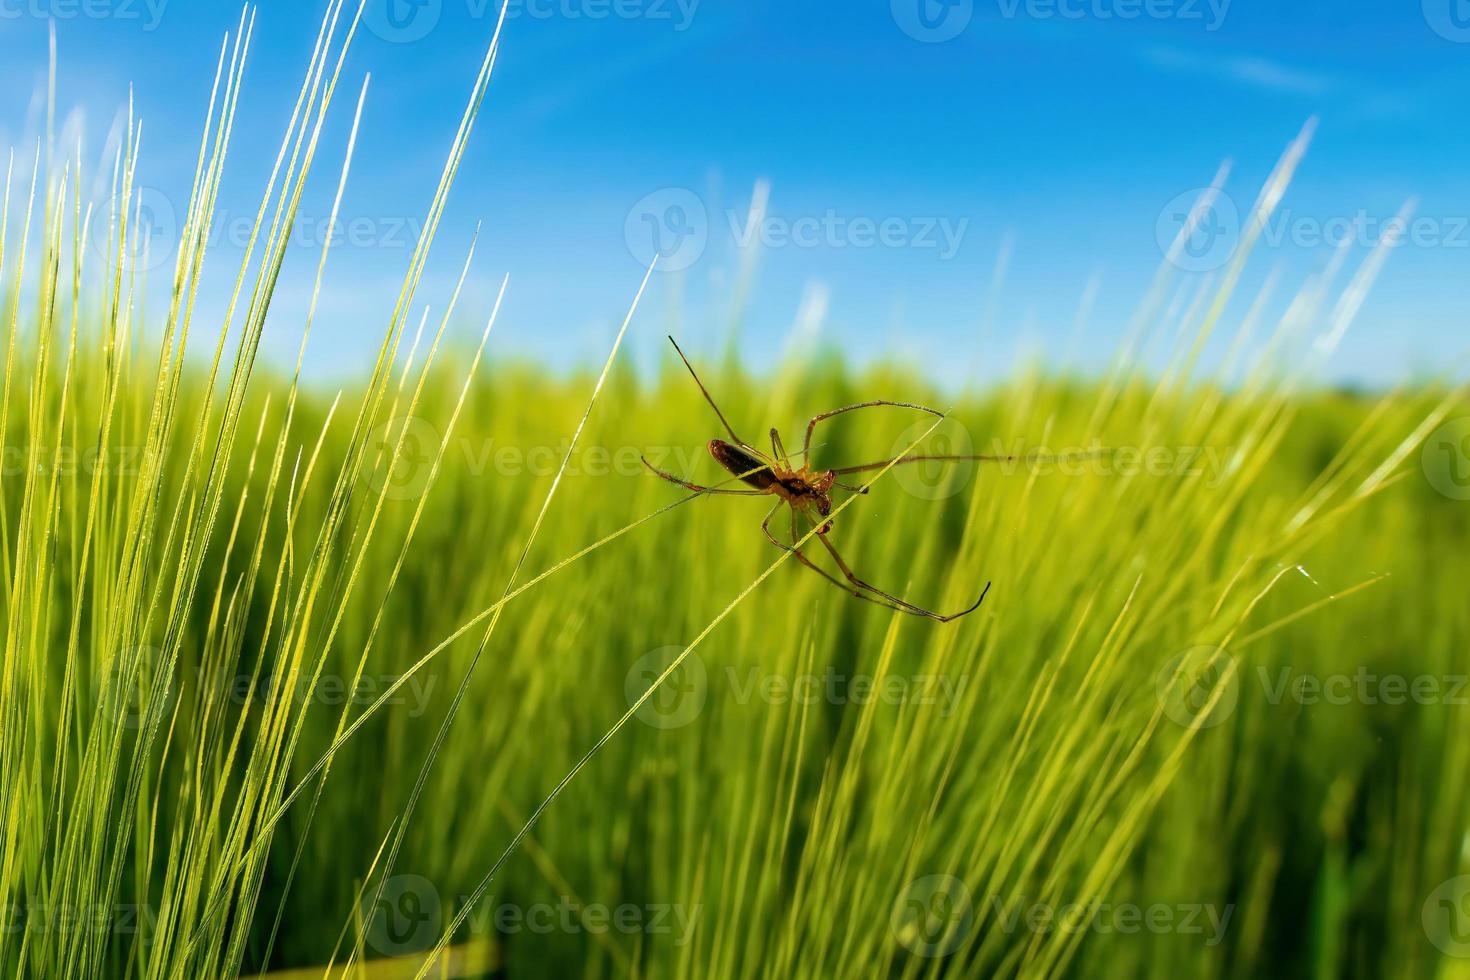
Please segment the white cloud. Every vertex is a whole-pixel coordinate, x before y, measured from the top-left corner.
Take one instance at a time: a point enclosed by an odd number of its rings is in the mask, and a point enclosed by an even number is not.
[[[1257,55],[1209,55],[1173,48],[1149,48],[1144,51],[1144,58],[1153,65],[1167,70],[1207,76],[1264,90],[1301,95],[1323,95],[1340,88],[1337,80],[1329,76],[1288,65]]]

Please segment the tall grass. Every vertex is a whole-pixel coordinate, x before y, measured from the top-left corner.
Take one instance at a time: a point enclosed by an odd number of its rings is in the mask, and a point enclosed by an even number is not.
[[[948,626],[900,616],[843,594],[764,541],[762,501],[689,497],[645,473],[637,456],[715,480],[702,444],[720,430],[681,368],[641,381],[614,360],[608,377],[556,379],[494,359],[493,311],[460,311],[457,287],[434,321],[419,320],[418,284],[497,52],[491,41],[371,376],[337,398],[255,364],[290,230],[357,21],[331,3],[224,323],[192,322],[252,26],[248,14],[224,45],[166,311],[142,309],[134,198],[137,128],[118,157],[111,206],[94,212],[82,201],[80,160],[9,169],[0,250],[8,333],[1,423],[5,650],[0,676],[0,973],[21,976],[222,976],[331,965],[368,976],[442,974],[499,965],[508,976],[1450,976],[1457,945],[1434,927],[1442,884],[1463,873],[1470,735],[1453,679],[1465,673],[1467,513],[1420,464],[1419,444],[1467,406],[1463,394],[1422,385],[1366,398],[1312,387],[1313,332],[1338,333],[1332,300],[1308,288],[1273,338],[1205,371],[1199,349],[1226,320],[1247,250],[1175,320],[1160,299],[1175,287],[1162,272],[1140,315],[1140,334],[1185,337],[1163,373],[1145,374],[1127,348],[1104,374],[1081,381],[1022,368],[1005,387],[967,394],[925,444],[1026,455],[1107,448],[1084,462],[893,467],[837,515],[833,539],[861,574],[926,606],[960,609],[993,580],[982,611]],[[935,401],[924,380],[895,369],[851,370],[834,352],[809,350],[753,378],[732,361],[699,360],[726,413],[748,439],[774,424],[793,437],[816,411],[871,398]],[[888,409],[854,414],[819,431],[818,465],[876,460],[920,440],[929,424]],[[1441,681],[1436,697],[1315,699],[1281,681],[1364,674]],[[1279,200],[1306,140],[1295,142],[1258,202],[1257,223]],[[444,353],[448,325],[472,317],[484,324],[477,351]],[[107,225],[108,260],[88,262],[91,222]],[[533,826],[527,821],[570,772],[577,774]],[[1372,258],[1347,295],[1370,284]]]

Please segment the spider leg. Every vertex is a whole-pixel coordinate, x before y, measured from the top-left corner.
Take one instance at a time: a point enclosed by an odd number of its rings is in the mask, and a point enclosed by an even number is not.
[[[825,535],[818,534],[818,538],[831,555],[845,576],[853,585],[882,597],[904,611],[941,622],[949,622],[976,610],[983,602],[990,588],[990,583],[987,583],[979,598],[973,605],[963,611],[948,615],[942,615],[915,605],[881,590],[859,578],[847,564]]]
[[[879,469],[891,465],[895,466],[924,461],[952,462],[965,461],[1004,463],[1041,463],[1084,462],[1089,460],[1106,458],[1110,451],[1100,450],[1080,453],[1057,455],[1002,455],[980,454],[948,455],[911,454],[859,465],[835,468],[832,473],[843,475]]]
[[[791,546],[784,543],[775,537],[770,528],[770,523],[772,519],[785,502],[778,499],[776,503],[770,511],[766,515],[761,525],[761,530],[770,543],[783,550],[790,551],[794,550]]]
[[[763,453],[746,443],[735,431],[715,402],[712,396],[673,337],[668,338],[689,372],[705,399],[717,416],[725,429],[735,443],[764,461],[770,462]]]
[[[751,496],[764,495],[765,491],[757,490],[735,490],[710,487],[699,485],[683,479],[654,466],[644,457],[639,457],[644,465],[654,474],[662,479],[697,493],[722,495],[745,496]]]
[[[778,431],[774,426],[770,431],[770,435],[773,452],[775,460],[779,461],[785,468],[790,469],[790,461],[786,453]]]
[[[856,410],[867,408],[885,406],[912,409],[930,414],[943,419],[945,414],[935,409],[913,403],[902,402],[887,400],[873,400],[865,402],[847,406],[823,413],[814,417],[809,421],[806,432],[803,451],[805,455],[810,453],[812,436],[817,424],[839,415]]]
[[[805,566],[818,574],[842,591],[855,597],[895,611],[907,611],[900,607],[884,601],[844,583],[813,562],[793,543],[799,539],[799,533],[795,509],[791,514],[791,532],[793,544],[788,545],[776,538],[769,528],[770,522],[783,503],[779,502],[766,516],[761,526],[763,532],[771,543],[782,550],[792,552],[793,556]]]

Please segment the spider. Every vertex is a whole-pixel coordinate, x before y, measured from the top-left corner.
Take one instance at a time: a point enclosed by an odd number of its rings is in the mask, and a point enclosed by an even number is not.
[[[696,493],[735,496],[774,496],[778,499],[761,524],[762,533],[776,547],[791,552],[798,561],[847,593],[890,609],[944,623],[952,621],[979,609],[991,587],[988,582],[975,603],[962,611],[945,615],[928,610],[876,587],[857,576],[830,541],[833,490],[866,494],[869,487],[843,483],[838,477],[919,461],[1004,460],[1010,457],[974,455],[927,455],[911,454],[860,465],[821,470],[813,469],[809,464],[813,434],[819,424],[840,415],[857,410],[883,406],[912,409],[943,419],[944,413],[922,405],[888,400],[873,400],[839,408],[815,416],[807,423],[799,467],[788,456],[776,427],[770,430],[771,455],[756,449],[736,433],[672,336],[668,338],[731,440],[711,439],[706,447],[715,461],[750,488],[726,489],[696,484],[653,466],[645,457],[641,462],[658,477]],[[816,537],[835,562],[846,580],[846,584],[816,564],[796,544],[800,539],[799,516],[818,524]],[[779,540],[769,526],[784,503],[790,509],[791,545]]]

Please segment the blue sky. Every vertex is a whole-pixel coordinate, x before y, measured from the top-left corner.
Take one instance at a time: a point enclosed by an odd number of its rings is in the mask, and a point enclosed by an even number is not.
[[[1470,272],[1470,0],[1336,2],[1241,0],[514,0],[505,45],[421,298],[442,305],[477,221],[484,223],[462,330],[474,330],[507,272],[512,284],[492,348],[561,363],[599,359],[636,287],[656,230],[673,270],[657,275],[636,330],[635,357],[653,359],[666,328],[711,345],[737,316],[748,360],[776,358],[802,315],[857,361],[896,356],[950,382],[997,376],[1022,349],[1079,364],[1100,364],[1117,345],[1161,258],[1160,231],[1178,216],[1180,196],[1208,184],[1223,161],[1234,161],[1227,192],[1245,210],[1285,147],[1310,117],[1320,122],[1273,237],[1254,257],[1231,321],[1274,267],[1282,300],[1333,257],[1332,236],[1357,220],[1342,284],[1404,202],[1416,198],[1420,232],[1395,250],[1330,369],[1333,378],[1381,383],[1436,369],[1466,347]],[[316,259],[310,222],[326,216],[357,88],[365,72],[373,77],[344,214],[362,237],[336,249],[311,354],[315,371],[349,374],[371,357],[495,18],[488,0],[373,0],[304,213],[308,221],[268,332],[267,353],[281,359],[293,351]],[[60,112],[78,110],[93,160],[133,85],[145,130],[143,180],[163,202],[184,198],[220,39],[239,15],[233,4],[176,0],[0,0],[0,146],[31,147],[40,129],[49,20],[57,25]],[[293,102],[323,3],[268,0],[261,5],[223,206],[235,219],[251,213]],[[756,186],[770,189],[759,249],[739,248]],[[760,253],[745,301],[741,255]],[[227,240],[214,269],[229,272]]]

